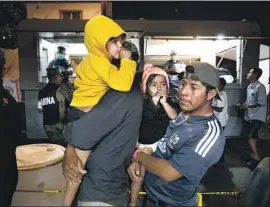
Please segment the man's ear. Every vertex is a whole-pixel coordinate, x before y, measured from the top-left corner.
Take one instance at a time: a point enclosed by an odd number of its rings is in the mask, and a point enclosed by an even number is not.
[[[209,101],[216,97],[217,93],[217,90],[215,89],[211,90],[210,90],[207,95],[207,100]]]

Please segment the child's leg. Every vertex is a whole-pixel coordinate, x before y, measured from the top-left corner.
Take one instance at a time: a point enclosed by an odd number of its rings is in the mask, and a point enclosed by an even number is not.
[[[130,207],[135,206],[136,206],[136,203],[139,195],[140,189],[141,191],[142,182],[136,182],[132,181],[131,188],[131,192]],[[142,164],[140,167],[140,176],[142,179],[143,180],[145,173],[145,168]]]
[[[71,185],[67,182],[66,192],[65,195],[63,203],[63,206],[71,206],[72,202],[75,197],[80,184],[81,183],[72,183]],[[91,151],[86,151],[80,150],[76,148],[75,147],[75,151],[78,156],[82,162],[84,168]]]

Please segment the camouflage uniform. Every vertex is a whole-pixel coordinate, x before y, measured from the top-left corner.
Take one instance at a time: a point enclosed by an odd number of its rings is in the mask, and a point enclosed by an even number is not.
[[[58,123],[54,125],[44,125],[44,129],[46,134],[53,142],[57,142],[62,140],[64,139],[63,135],[63,131],[65,126],[67,122],[67,109],[72,99],[73,88],[71,83],[62,83],[57,90],[56,95],[56,97],[59,102],[59,123]]]
[[[72,99],[72,95],[73,95],[74,88],[72,84],[73,83],[67,82],[66,83],[62,83],[59,88],[59,90],[64,96],[66,100],[67,104],[68,105],[69,105]]]
[[[63,131],[65,126],[67,122],[67,109],[71,101],[72,97],[73,89],[72,84],[67,82],[68,83],[63,83],[57,88],[56,93],[56,98],[59,103],[59,121],[57,124],[51,125],[44,125],[44,130],[49,139],[54,143],[61,144],[64,140]],[[58,69],[53,69],[54,71]]]
[[[64,124],[62,123],[58,123],[54,125],[44,125],[44,130],[48,138],[54,143],[58,143],[64,140],[63,133],[64,128]]]

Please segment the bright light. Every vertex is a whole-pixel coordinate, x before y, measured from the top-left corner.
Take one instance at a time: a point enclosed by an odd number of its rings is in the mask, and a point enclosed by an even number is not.
[[[223,40],[224,39],[224,35],[218,35],[217,38],[219,40]]]

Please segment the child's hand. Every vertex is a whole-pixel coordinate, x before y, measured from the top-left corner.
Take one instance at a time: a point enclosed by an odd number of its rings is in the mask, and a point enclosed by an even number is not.
[[[120,52],[120,59],[131,59],[131,55],[132,55],[131,51],[128,50],[124,48],[122,48]]]
[[[141,165],[137,162],[133,161],[128,168],[128,171],[127,169],[130,178],[133,180],[131,181],[138,182],[140,183],[142,180],[141,176],[140,178],[141,170]]]
[[[237,107],[239,107],[239,109],[247,109],[248,108],[248,104],[241,104]]]
[[[159,99],[160,101],[160,96],[154,96],[153,95],[152,100],[155,105],[158,105]]]
[[[167,101],[167,93],[164,91],[159,91],[159,93],[158,93],[161,98],[160,97],[160,102],[162,105],[166,103]]]
[[[132,207],[136,207],[136,202],[130,202],[130,205],[128,206]]]

